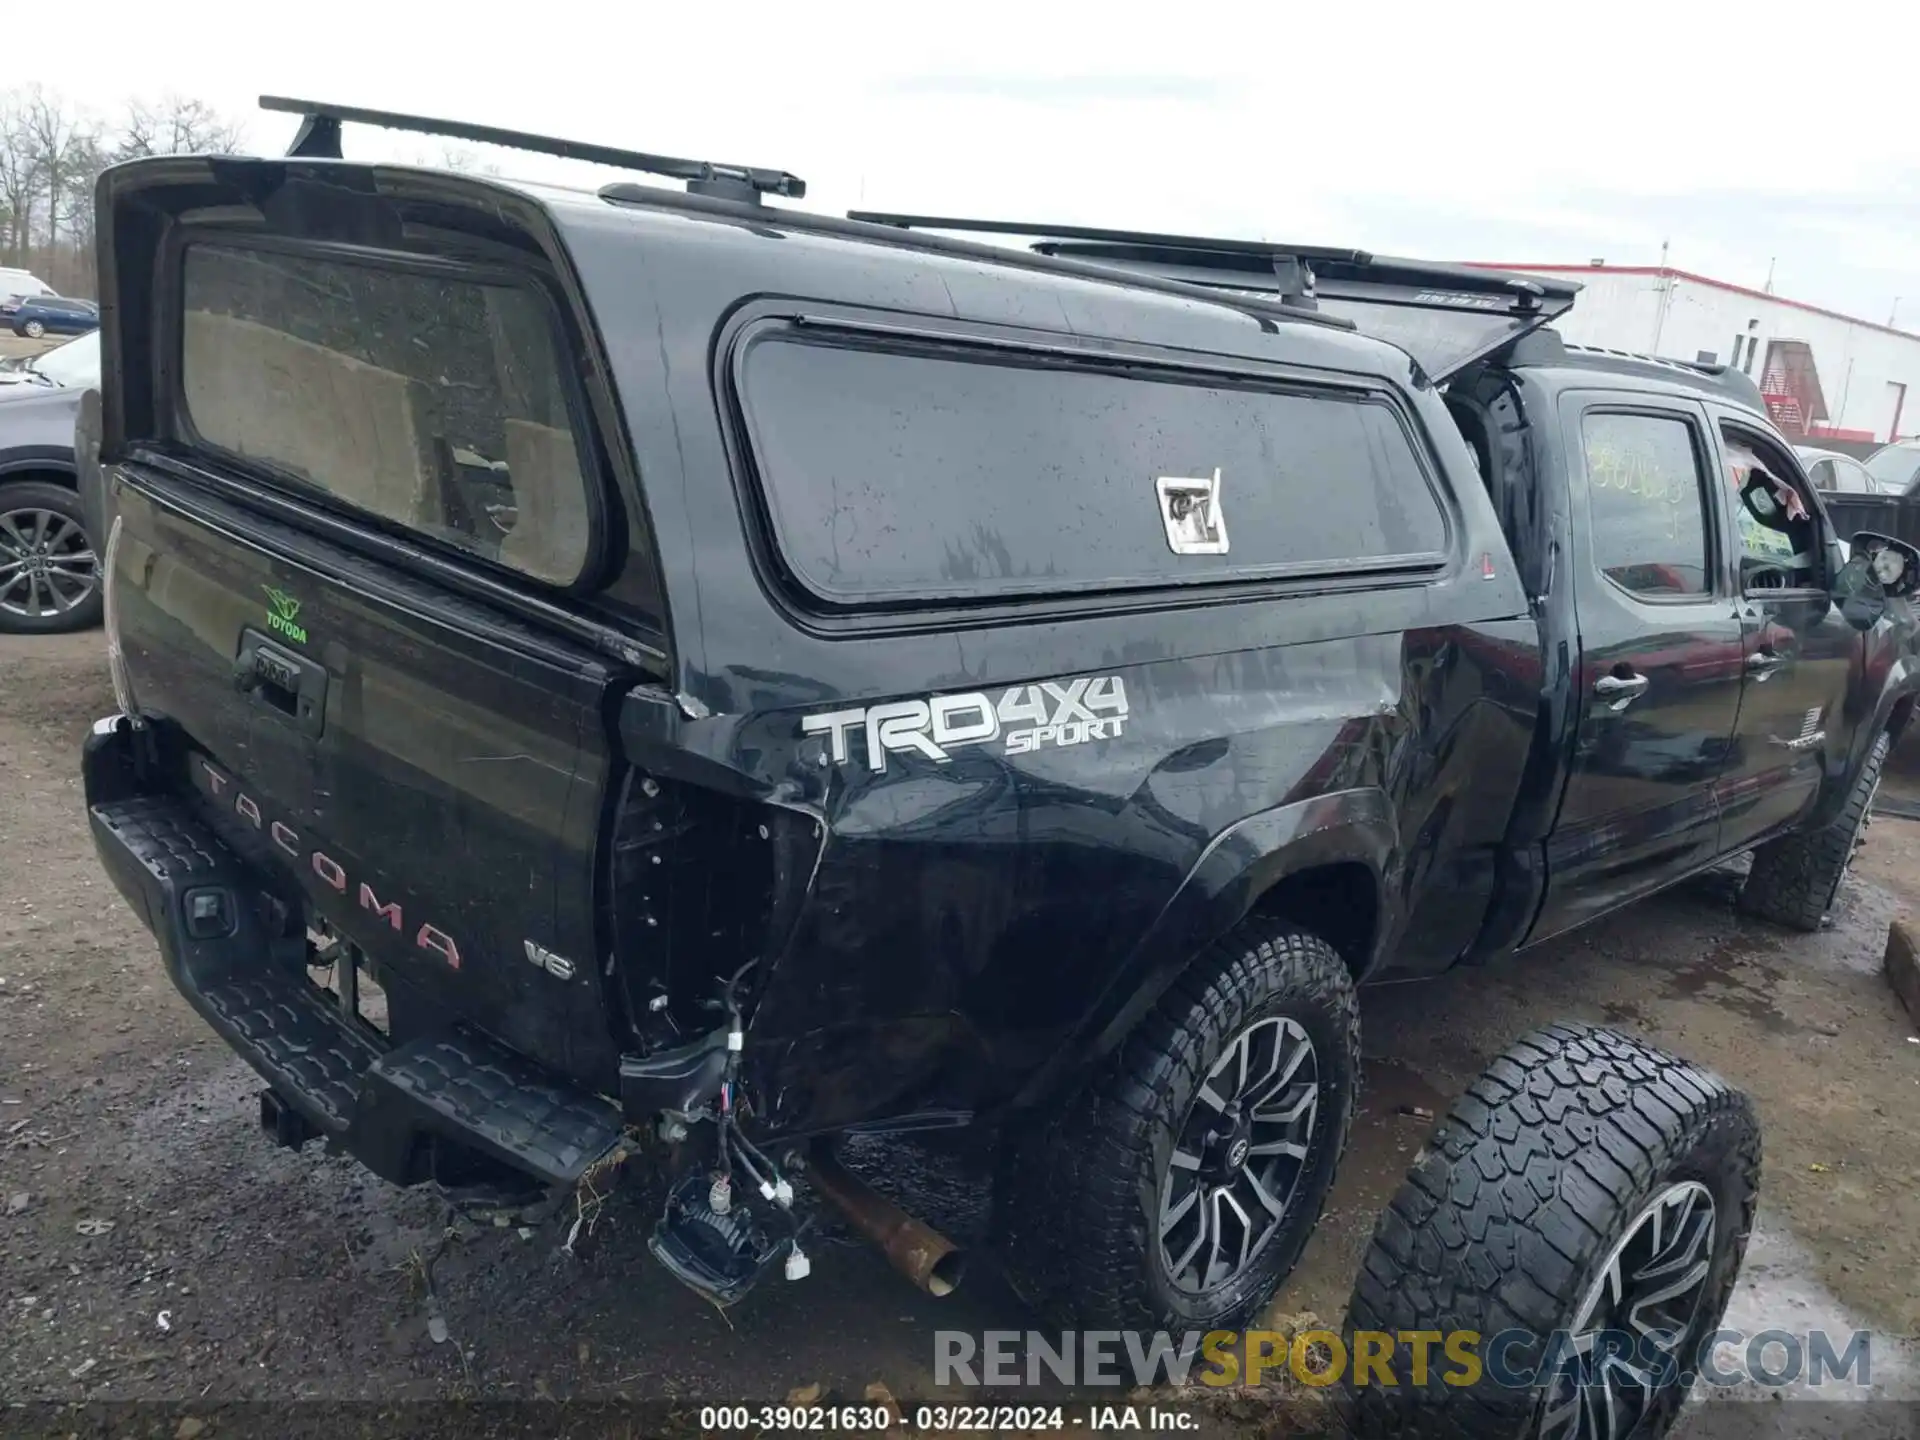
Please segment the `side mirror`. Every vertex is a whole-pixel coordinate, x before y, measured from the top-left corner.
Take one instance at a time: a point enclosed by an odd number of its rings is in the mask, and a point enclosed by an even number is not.
[[[1863,557],[1868,560],[1875,578],[1889,597],[1905,598],[1920,590],[1920,550],[1905,541],[1873,532],[1856,533],[1849,545],[1849,560]]]
[[[1844,619],[1857,630],[1870,630],[1885,614],[1891,599],[1911,596],[1920,585],[1920,552],[1905,542],[1871,532],[1860,532],[1850,541],[1848,558],[1835,578],[1832,593]]]

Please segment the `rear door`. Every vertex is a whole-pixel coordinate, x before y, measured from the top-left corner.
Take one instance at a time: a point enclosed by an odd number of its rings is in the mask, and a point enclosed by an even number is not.
[[[175,784],[190,791],[296,906],[364,949],[386,984],[395,1039],[463,1021],[584,1082],[605,1084],[615,1062],[594,952],[595,846],[610,756],[603,715],[620,671],[559,620],[600,563],[604,482],[574,380],[564,308],[538,266],[309,242],[291,224],[280,238],[192,233],[156,259],[164,301],[152,344],[157,399],[144,426],[137,406],[143,345],[131,324],[116,336],[125,370],[115,618],[136,698],[170,735]],[[120,315],[140,313],[142,279],[123,276]],[[515,596],[549,607],[557,623],[541,624]]]
[[[1717,837],[1715,785],[1726,767],[1742,692],[1742,638],[1719,534],[1714,454],[1704,408],[1694,402],[1589,390],[1563,395],[1561,415],[1573,517],[1573,578],[1579,626],[1579,652],[1574,674],[1579,715],[1564,796],[1548,848],[1549,892],[1532,938],[1546,938],[1658,887],[1711,859]]]

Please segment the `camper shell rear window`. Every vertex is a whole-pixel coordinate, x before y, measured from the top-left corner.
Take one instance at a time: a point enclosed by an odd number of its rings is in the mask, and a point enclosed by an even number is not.
[[[552,306],[540,289],[513,275],[391,258],[221,243],[192,243],[182,254],[181,384],[186,417],[197,441],[388,522],[558,586],[578,582],[593,558],[592,451],[580,438]]]
[[[1309,387],[1199,371],[1147,369],[964,345],[921,347],[778,324],[745,338],[734,359],[734,380],[773,538],[790,575],[816,600],[838,607],[990,602],[1034,595],[1440,568],[1450,536],[1444,510],[1401,413],[1386,395],[1357,388]],[[1225,542],[1176,550],[1161,482],[1206,483],[1213,477]]]

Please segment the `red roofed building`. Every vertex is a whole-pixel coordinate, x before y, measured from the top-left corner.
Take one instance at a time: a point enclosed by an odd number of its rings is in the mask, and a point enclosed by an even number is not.
[[[1774,421],[1784,433],[1797,439],[1878,442],[1920,434],[1920,334],[1669,267],[1498,263],[1492,267],[1579,281],[1584,287],[1571,313],[1555,327],[1571,342],[1739,367],[1758,383]]]

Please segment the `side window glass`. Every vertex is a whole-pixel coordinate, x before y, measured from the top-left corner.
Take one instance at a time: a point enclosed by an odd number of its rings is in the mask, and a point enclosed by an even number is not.
[[[794,579],[831,605],[887,605],[909,600],[997,602],[1024,594],[1229,581],[1255,575],[1346,573],[1371,566],[1438,568],[1448,544],[1447,524],[1407,430],[1386,403],[1371,396],[1272,389],[1187,377],[1024,363],[987,351],[931,355],[809,340],[775,329],[748,343],[740,360],[741,394],[776,544]]]
[[[1822,490],[1840,490],[1846,488],[1844,477],[1837,474],[1834,462],[1826,457],[1813,462],[1808,471],[1809,477],[1816,488]]]
[[[1737,524],[1743,587],[1747,591],[1818,586],[1818,537],[1813,508],[1784,457],[1768,445],[1750,442],[1743,434],[1726,429],[1723,438]],[[1764,485],[1753,485],[1756,475],[1764,479]]]
[[[1583,418],[1583,447],[1588,483],[1591,544],[1595,566],[1612,582],[1637,596],[1656,597],[1704,595],[1711,592],[1704,478],[1693,426],[1681,418],[1594,411]]]

